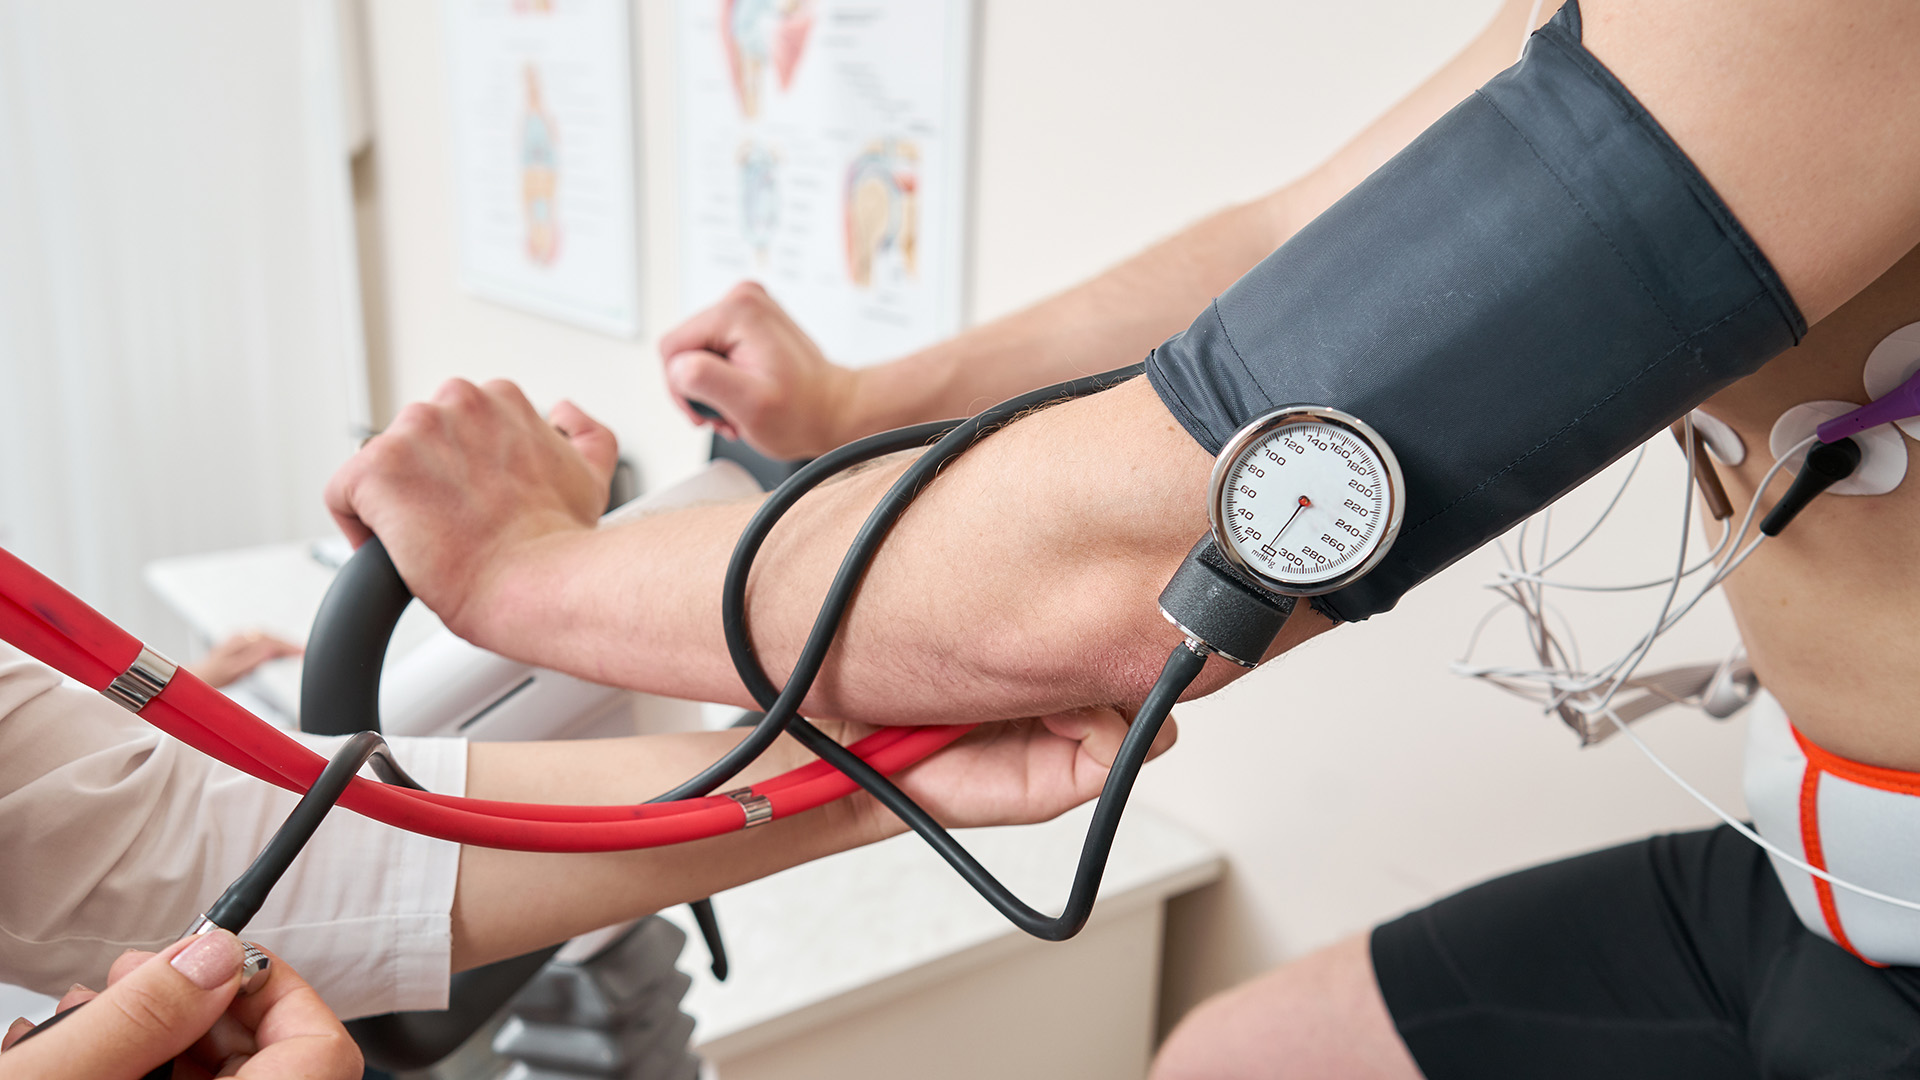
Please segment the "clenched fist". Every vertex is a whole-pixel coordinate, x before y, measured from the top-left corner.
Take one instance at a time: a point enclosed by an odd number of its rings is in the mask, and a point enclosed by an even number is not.
[[[592,529],[605,507],[618,446],[612,433],[569,402],[559,404],[543,419],[513,383],[495,380],[480,387],[456,378],[442,385],[429,401],[407,405],[390,426],[335,472],[324,494],[334,520],[355,546],[378,534],[407,585],[457,633],[474,641],[480,613],[514,560],[557,535]]]
[[[769,457],[790,460],[817,456],[862,433],[848,430],[856,373],[828,361],[810,338],[758,284],[749,282],[735,286],[722,300],[664,335],[660,346],[667,384],[677,403],[696,424],[709,423],[724,437],[742,440]],[[719,420],[698,413],[690,403],[695,401],[718,413]]]

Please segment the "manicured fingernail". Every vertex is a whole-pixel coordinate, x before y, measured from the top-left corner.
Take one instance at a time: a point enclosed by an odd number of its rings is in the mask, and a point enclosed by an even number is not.
[[[66,994],[71,994],[75,992],[88,990],[83,984],[81,984],[76,982],[70,986]]]
[[[189,946],[174,956],[170,962],[173,967],[201,989],[212,990],[221,987],[238,974],[243,958],[242,948],[236,937],[225,930],[215,930],[200,936]]]

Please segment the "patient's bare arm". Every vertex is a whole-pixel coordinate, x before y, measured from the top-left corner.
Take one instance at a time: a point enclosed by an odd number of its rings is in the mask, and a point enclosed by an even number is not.
[[[874,562],[807,708],[809,714],[876,723],[920,723],[1030,716],[1086,705],[1140,701],[1178,635],[1158,614],[1152,599],[1206,524],[1202,495],[1211,461],[1165,411],[1143,379],[1110,392],[1040,413],[987,440],[949,467],[905,515]],[[453,384],[405,412],[336,476],[328,491],[337,513],[356,540],[368,525],[384,539],[409,586],[462,637],[506,655],[603,681],[674,696],[751,705],[725,651],[717,601],[732,543],[755,508],[749,503],[694,507],[594,530],[592,494],[568,509],[555,491],[590,490],[612,464],[612,443],[575,409],[561,421],[593,458],[574,453],[510,384]],[[757,648],[776,678],[786,675],[851,535],[906,462],[897,459],[826,486],[800,503],[772,534],[750,579],[748,615]],[[1303,613],[1288,641],[1326,623]]]
[[[987,440],[948,469],[900,523],[872,569],[808,707],[820,715],[905,723],[1031,715],[1087,704],[1139,702],[1175,636],[1156,613],[1153,598],[1206,523],[1202,502],[1210,461],[1142,381],[1045,411]],[[674,513],[595,533],[589,507],[571,520],[526,483],[539,462],[566,463],[565,444],[510,387],[449,384],[436,405],[413,407],[334,479],[329,503],[350,531],[369,525],[386,539],[407,582],[460,633],[495,650],[609,681],[706,700],[744,700],[723,649],[717,612],[722,568],[750,506],[716,507]],[[1920,174],[1920,71],[1904,59],[1920,38],[1920,9],[1886,0],[1835,20],[1821,3],[1641,5],[1635,0],[1589,0],[1588,42],[1673,132],[1772,261],[1810,320],[1817,320],[1874,279],[1920,236],[1920,184],[1889,179]],[[750,593],[751,631],[776,676],[791,662],[848,539],[899,466],[874,468],[806,499],[767,545]],[[1299,615],[1278,648],[1326,628],[1313,615]],[[574,458],[574,476],[607,467]],[[1200,687],[1217,686],[1230,674],[1214,670]],[[478,472],[460,462],[471,454],[488,465]]]

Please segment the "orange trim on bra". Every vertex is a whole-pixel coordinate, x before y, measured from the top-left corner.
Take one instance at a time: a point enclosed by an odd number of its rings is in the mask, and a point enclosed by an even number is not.
[[[1910,795],[1920,796],[1920,773],[1910,772],[1855,762],[1826,750],[1815,744],[1790,723],[1789,727],[1811,767],[1845,780],[1876,789]]]

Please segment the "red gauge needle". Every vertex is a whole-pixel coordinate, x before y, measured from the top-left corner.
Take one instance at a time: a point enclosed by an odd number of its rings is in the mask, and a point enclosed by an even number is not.
[[[1271,542],[1277,541],[1303,510],[1312,506],[1311,500],[1305,495],[1300,495],[1297,501],[1297,508],[1282,527],[1274,533]]]

